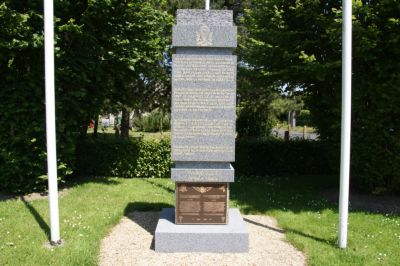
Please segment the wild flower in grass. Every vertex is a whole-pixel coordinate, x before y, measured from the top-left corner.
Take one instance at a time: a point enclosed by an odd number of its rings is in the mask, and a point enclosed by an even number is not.
[[[385,253],[378,253],[377,260],[380,261],[384,259],[385,257],[386,259],[387,254]]]

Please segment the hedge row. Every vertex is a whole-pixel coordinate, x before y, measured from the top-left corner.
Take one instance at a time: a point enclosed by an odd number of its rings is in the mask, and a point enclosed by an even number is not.
[[[110,176],[133,177],[165,177],[169,176],[171,166],[170,153],[170,144],[168,140],[152,141],[147,141],[140,139],[120,139],[113,136],[103,136],[99,138],[87,138],[81,141],[77,147],[76,152],[76,165],[75,174],[82,176],[88,175],[97,176]]]
[[[168,140],[157,141],[129,140],[123,140],[111,137],[97,139],[89,138],[80,143],[77,148],[77,161],[75,174],[84,175],[136,177],[169,177],[171,165],[170,152],[170,144]],[[237,175],[257,176],[274,175],[282,175],[329,174],[333,172],[329,165],[324,146],[322,143],[315,141],[293,141],[287,142],[276,140],[266,140],[262,141],[258,140],[248,141],[237,141],[236,150],[236,161],[234,164],[235,170]]]
[[[254,175],[258,176],[275,175],[304,175],[308,174],[315,175],[331,174],[338,171],[331,166],[339,166],[338,162],[330,162],[327,155],[327,150],[325,145],[319,141],[301,140],[292,140],[288,142],[280,140],[241,140],[236,142],[236,161],[234,164],[236,175]]]

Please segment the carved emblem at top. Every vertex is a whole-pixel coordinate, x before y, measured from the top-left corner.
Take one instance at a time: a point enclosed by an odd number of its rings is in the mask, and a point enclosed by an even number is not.
[[[201,186],[199,187],[193,187],[193,189],[202,194],[207,192],[211,190],[212,190],[213,187],[209,187]]]
[[[199,46],[211,46],[212,44],[212,40],[213,34],[210,30],[208,26],[204,25],[202,25],[196,34],[196,44]]]

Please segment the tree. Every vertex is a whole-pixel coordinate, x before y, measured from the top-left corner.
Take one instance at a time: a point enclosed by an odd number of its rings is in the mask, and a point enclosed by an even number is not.
[[[154,73],[148,69],[157,68],[162,64],[168,41],[164,36],[170,35],[172,18],[165,10],[165,1],[136,1],[96,0],[90,1],[77,0],[73,1],[55,1],[56,108],[59,173],[62,178],[73,166],[78,132],[85,135],[89,120],[97,117],[102,110],[124,105],[131,106],[145,98],[149,86],[139,91],[137,86]],[[0,74],[5,79],[0,88],[0,123],[0,166],[2,170],[0,187],[18,191],[35,189],[44,184],[46,176],[45,146],[43,48],[43,27],[42,2],[7,0],[0,4]]]
[[[285,115],[287,115],[288,129],[290,132],[290,128],[295,126],[295,120],[296,114],[300,112],[304,106],[304,102],[301,96],[293,95],[287,95],[289,96],[281,95],[277,95],[276,93],[275,97],[270,104],[271,114],[273,120],[277,120],[278,116]]]
[[[285,85],[289,89],[301,88],[304,92],[311,115],[322,140],[329,143],[335,168],[338,168],[338,161],[340,138],[341,91],[341,2],[328,0],[315,1],[311,0],[298,1],[282,0],[253,0],[253,7],[245,13],[244,22],[246,26],[242,33],[241,52],[244,60],[257,72],[265,84],[276,84],[280,87]],[[398,173],[400,162],[399,130],[400,118],[400,91],[399,36],[400,10],[397,2],[386,0],[381,1],[368,0],[364,1],[353,1],[354,13],[353,24],[354,47],[353,70],[352,176],[354,183],[370,191],[400,191],[400,177]]]

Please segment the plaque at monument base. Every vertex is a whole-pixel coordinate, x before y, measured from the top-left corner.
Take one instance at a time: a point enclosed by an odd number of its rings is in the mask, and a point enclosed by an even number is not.
[[[233,13],[229,10],[177,10],[176,24],[173,29],[172,84],[171,128],[171,156],[174,166],[171,170],[171,178],[176,184],[176,201],[175,208],[166,208],[162,210],[155,233],[155,251],[160,252],[247,252],[249,243],[247,227],[238,209],[229,209],[229,183],[234,182],[234,170],[231,164],[235,159],[236,113],[236,80],[237,58],[232,51],[237,45],[237,30],[233,23]]]
[[[176,224],[227,224],[228,187],[228,183],[176,183],[176,213],[175,220]]]

